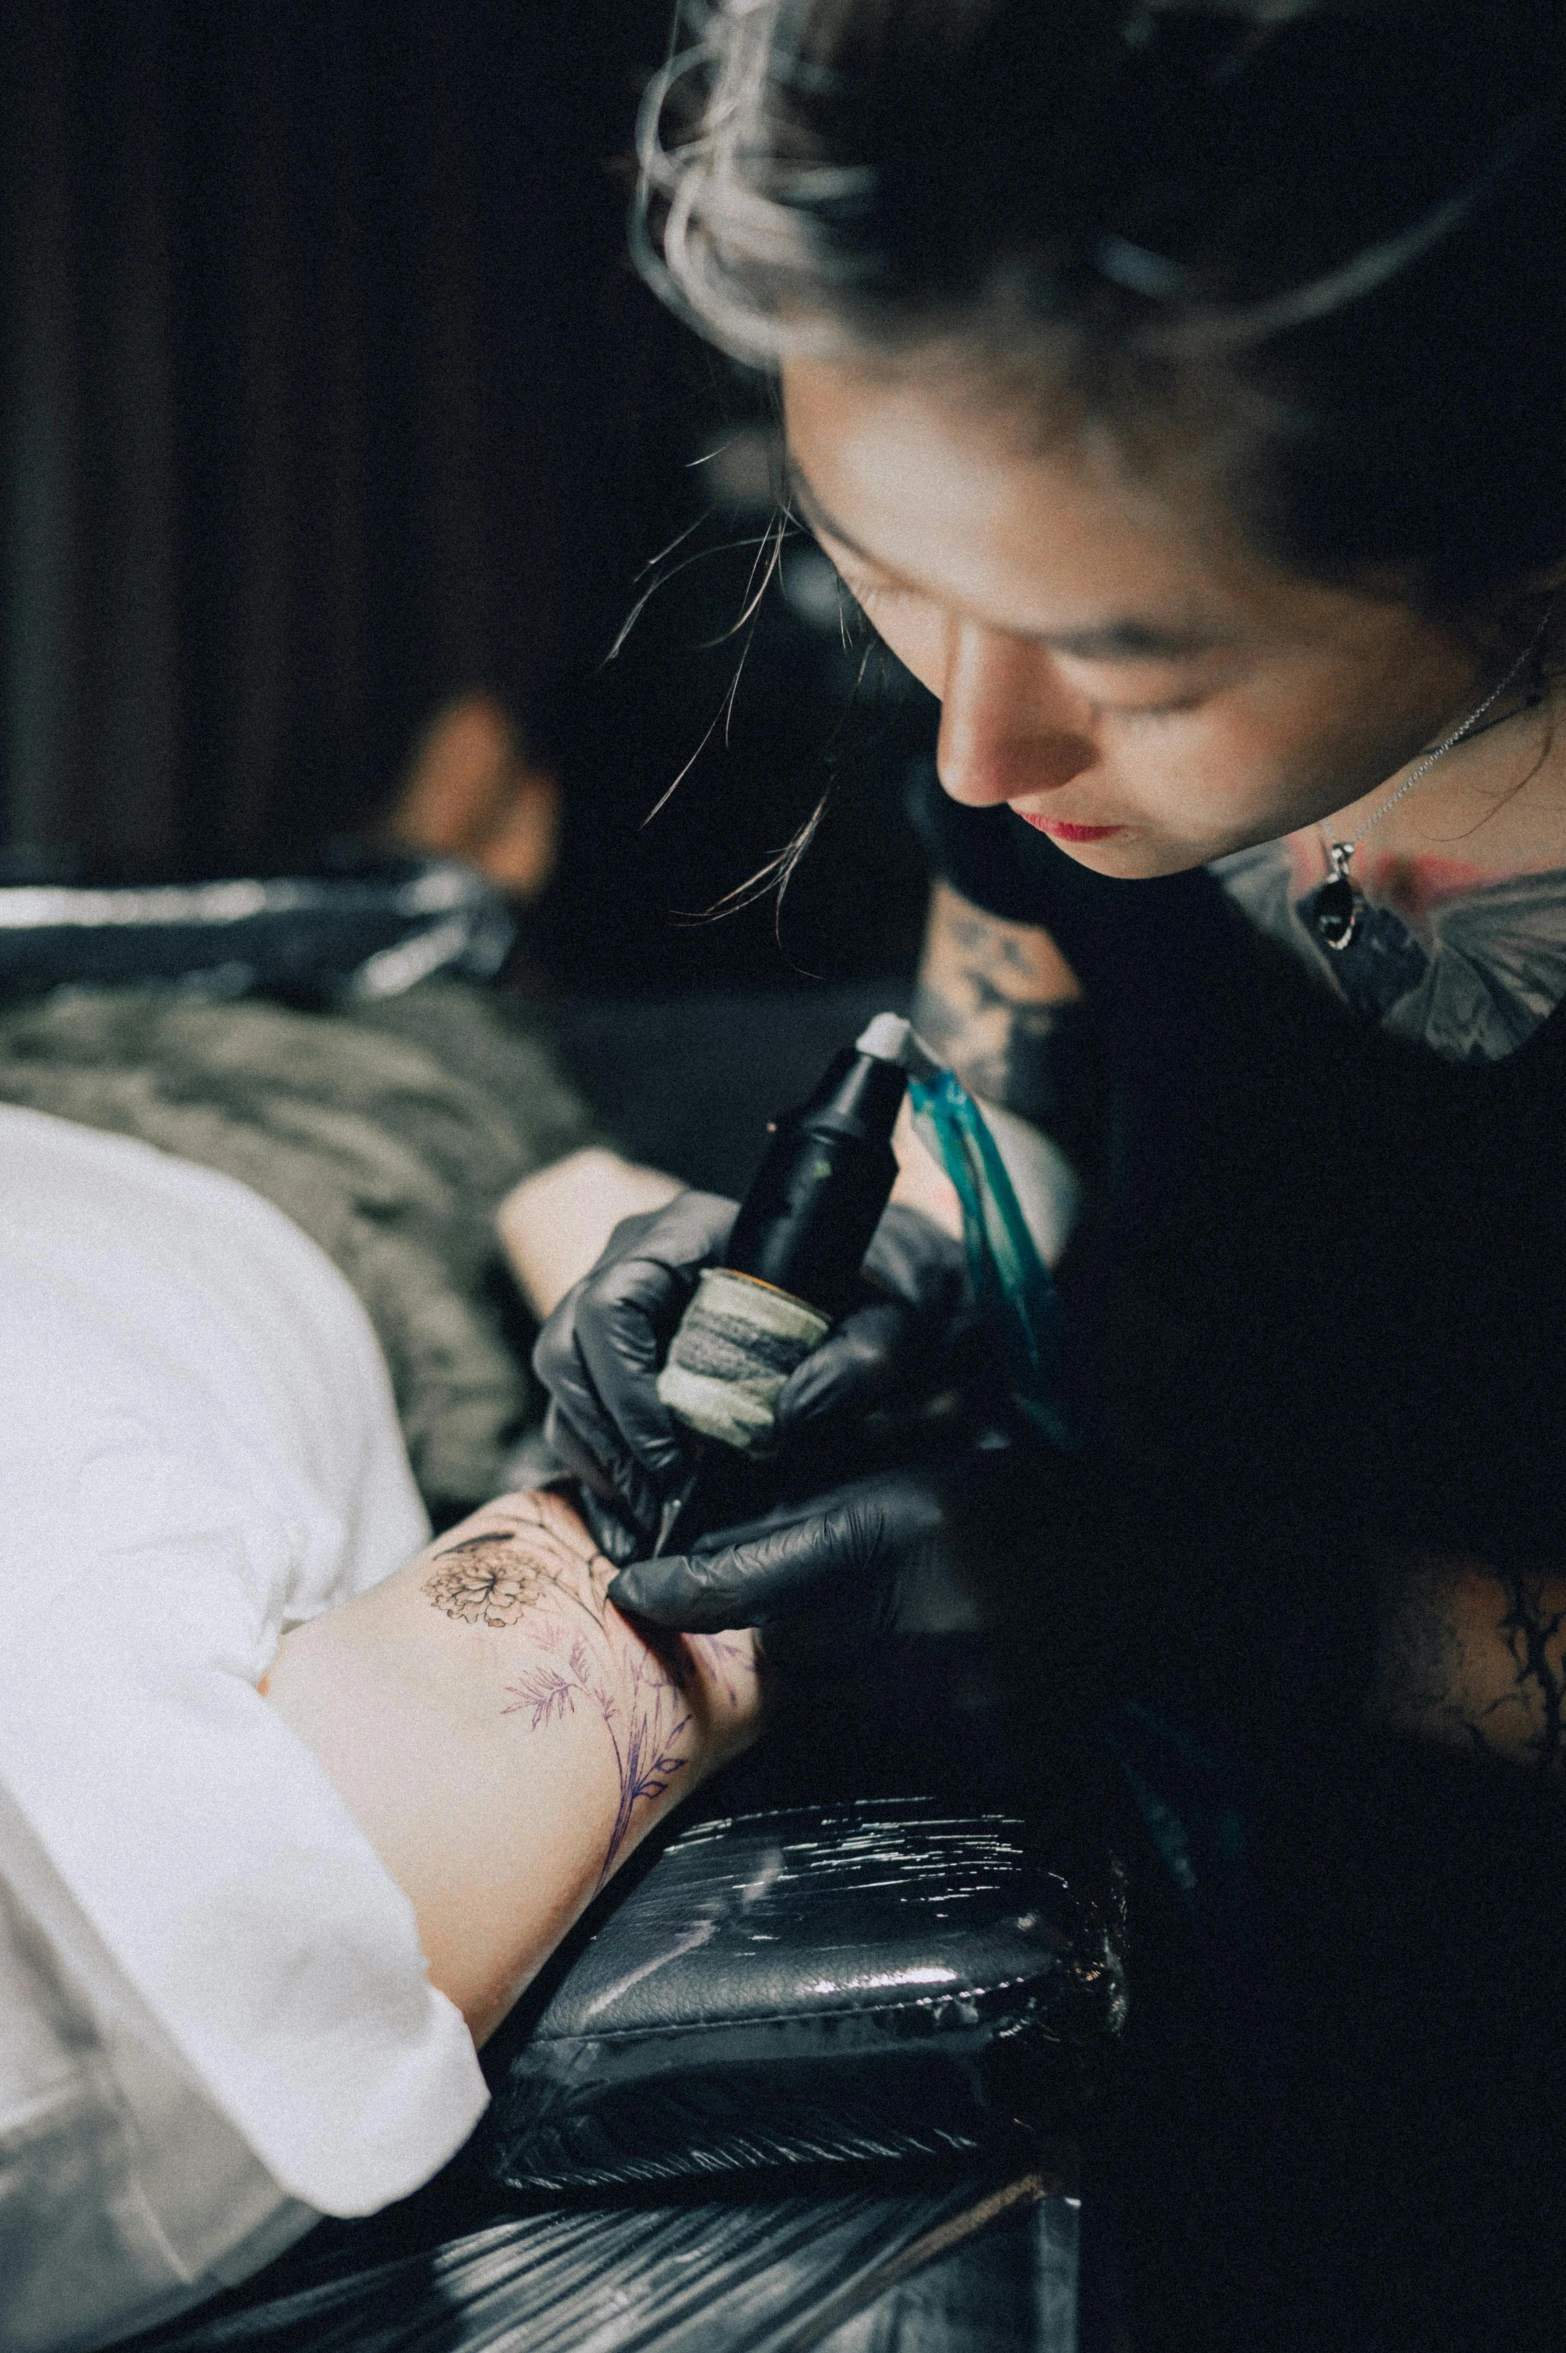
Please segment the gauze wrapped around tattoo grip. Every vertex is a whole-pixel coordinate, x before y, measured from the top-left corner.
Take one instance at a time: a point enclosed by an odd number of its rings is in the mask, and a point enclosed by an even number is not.
[[[909,1026],[886,1013],[873,1019],[853,1048],[838,1054],[807,1102],[780,1121],[735,1221],[721,1266],[704,1270],[658,1377],[657,1394],[671,1415],[701,1436],[744,1454],[765,1453],[774,1440],[776,1402],[789,1378],[850,1304],[867,1250],[897,1177],[890,1139],[907,1084],[901,1057]]]

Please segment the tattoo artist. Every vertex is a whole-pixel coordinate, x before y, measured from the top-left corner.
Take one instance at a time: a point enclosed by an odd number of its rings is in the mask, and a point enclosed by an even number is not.
[[[1075,1165],[1086,1205],[1059,1263],[1080,1506],[1056,1509],[1062,1467],[1036,1448],[991,1527],[1021,1716],[1097,1727],[1145,1829],[1126,2066],[1105,2123],[1100,2188],[1120,2231],[1130,2343],[1396,2349],[1558,2345],[1566,1734],[1566,1130],[1566,735],[1559,726],[1566,504],[1559,322],[1566,313],[1566,24],[1538,0],[1261,4],[720,0],[695,10],[642,120],[644,267],[689,322],[778,381],[796,518],[817,537],[867,624],[941,703],[938,773],[916,808],[937,877],[915,1027],[977,1092],[1042,1126]],[[612,1524],[626,1606],[682,1628],[882,1597],[946,1524],[950,1494],[929,1470],[869,1468],[777,1522],[646,1557],[690,1462],[652,1387],[661,1351],[702,1266],[720,1258],[732,1204],[695,1195],[624,1227],[539,1343],[556,1441]],[[880,1290],[792,1380],[779,1419],[791,1445],[951,1385],[966,1318],[951,1237],[904,1205],[890,1211],[871,1265]]]

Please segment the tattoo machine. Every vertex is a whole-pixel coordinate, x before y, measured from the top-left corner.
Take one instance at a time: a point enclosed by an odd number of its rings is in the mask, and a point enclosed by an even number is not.
[[[865,1255],[897,1176],[890,1139],[908,1084],[902,1058],[910,1032],[906,1020],[885,1012],[873,1018],[855,1044],[835,1057],[806,1101],[779,1120],[732,1228],[725,1265],[704,1269],[657,1381],[657,1395],[673,1417],[698,1435],[746,1456],[764,1455],[774,1441],[776,1401],[793,1370],[818,1346],[853,1299]]]

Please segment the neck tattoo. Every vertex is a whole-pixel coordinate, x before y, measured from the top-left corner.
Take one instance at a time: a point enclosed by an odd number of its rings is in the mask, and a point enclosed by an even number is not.
[[[1341,954],[1356,937],[1363,923],[1365,902],[1350,868],[1350,862],[1368,833],[1450,752],[1471,735],[1486,715],[1530,665],[1537,665],[1554,611],[1553,598],[1528,646],[1484,700],[1449,736],[1420,760],[1403,783],[1374,811],[1351,840],[1337,840],[1323,827],[1330,875],[1311,897],[1309,921],[1319,940],[1331,951]],[[1525,708],[1534,708],[1543,699],[1543,687],[1536,666]]]

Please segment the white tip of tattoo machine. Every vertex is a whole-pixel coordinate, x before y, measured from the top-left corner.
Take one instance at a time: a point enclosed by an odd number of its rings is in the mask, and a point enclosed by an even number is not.
[[[873,1017],[855,1042],[855,1051],[889,1063],[899,1063],[905,1061],[905,1050],[912,1033],[908,1021],[887,1011]]]

